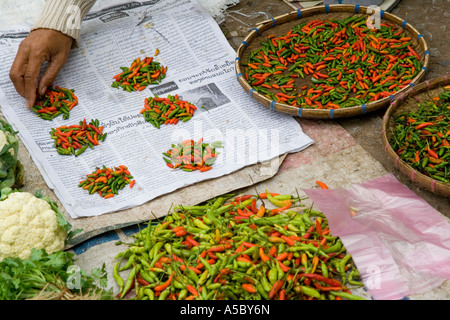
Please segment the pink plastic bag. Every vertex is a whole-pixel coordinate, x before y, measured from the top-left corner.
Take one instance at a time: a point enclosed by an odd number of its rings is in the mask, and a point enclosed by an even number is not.
[[[304,190],[306,194],[328,218],[331,234],[340,237],[359,270],[364,284],[374,299],[401,299],[413,294],[424,293],[437,287],[446,279],[450,279],[450,225],[446,218],[413,192],[402,184],[390,173],[379,178],[360,184],[356,184],[348,189],[312,189]]]

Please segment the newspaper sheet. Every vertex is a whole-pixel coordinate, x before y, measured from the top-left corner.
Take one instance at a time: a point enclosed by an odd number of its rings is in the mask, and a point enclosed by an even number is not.
[[[138,206],[159,196],[198,182],[226,175],[249,165],[270,160],[282,154],[300,151],[313,143],[293,117],[271,111],[255,102],[237,83],[234,67],[235,53],[212,17],[195,0],[130,2],[89,13],[82,23],[82,46],[72,51],[66,64],[53,84],[75,90],[79,103],[71,112],[68,120],[58,117],[51,121],[42,120],[32,111],[25,107],[25,100],[17,94],[7,75],[20,43],[27,35],[30,25],[23,25],[0,32],[0,104],[5,118],[14,126],[48,185],[52,189],[72,218],[94,216]],[[181,140],[201,138],[206,142],[221,141],[224,147],[214,163],[214,169],[206,172],[187,172],[169,169],[162,158],[162,153]],[[64,125],[76,124],[82,119],[98,119],[108,135],[103,143],[77,157],[58,155],[49,134],[51,129]],[[143,91],[129,92],[111,87],[112,77],[121,71],[120,66],[129,66],[136,57],[153,56],[157,48],[160,53],[154,59],[168,68],[166,78],[158,85],[149,86]],[[156,128],[144,120],[139,112],[143,107],[145,97],[175,95],[197,106],[197,111],[190,121]],[[126,165],[136,181],[134,189],[126,188],[109,200],[93,195],[78,187],[78,183],[99,166],[113,167],[120,164]]]

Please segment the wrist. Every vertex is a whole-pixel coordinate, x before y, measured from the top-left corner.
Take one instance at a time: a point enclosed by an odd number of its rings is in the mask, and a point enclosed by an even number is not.
[[[56,30],[45,28],[37,28],[30,31],[30,35],[33,37],[37,37],[40,41],[44,41],[44,40],[57,43],[61,46],[69,49],[69,50],[74,47],[75,39],[68,35],[58,30]]]

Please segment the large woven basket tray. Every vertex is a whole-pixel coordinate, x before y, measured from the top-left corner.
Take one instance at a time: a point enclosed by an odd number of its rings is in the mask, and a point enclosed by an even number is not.
[[[267,41],[269,35],[281,35],[285,33],[294,26],[300,23],[307,22],[318,19],[328,20],[333,19],[344,19],[353,15],[364,16],[368,18],[372,15],[371,11],[367,12],[368,7],[356,5],[323,5],[294,11],[262,22],[250,31],[237,50],[237,55],[235,61],[235,69],[238,81],[247,93],[261,104],[273,110],[304,118],[313,119],[322,119],[345,118],[365,114],[379,109],[388,107],[390,102],[394,99],[396,95],[407,90],[408,87],[403,88],[393,95],[362,105],[339,109],[318,109],[300,108],[271,100],[253,89],[244,77],[245,65],[249,55],[254,50],[260,48],[260,41]],[[387,12],[380,11],[381,19],[381,23],[388,21],[393,24],[405,30],[407,35],[412,38],[412,47],[421,58],[421,64],[422,68],[418,74],[411,80],[411,86],[419,83],[426,73],[429,62],[429,55],[428,47],[424,38],[411,24],[399,17]],[[295,86],[299,87],[311,83],[308,76],[307,78],[298,81]]]
[[[441,196],[450,197],[450,184],[435,180],[417,171],[400,158],[392,148],[390,144],[392,133],[392,128],[395,126],[394,119],[397,114],[404,112],[414,111],[418,109],[418,104],[422,102],[429,101],[444,91],[444,87],[450,84],[450,78],[446,76],[423,82],[411,88],[406,92],[398,96],[389,106],[383,118],[382,127],[382,141],[386,152],[390,159],[394,162],[397,169],[404,174],[417,185],[425,189]]]

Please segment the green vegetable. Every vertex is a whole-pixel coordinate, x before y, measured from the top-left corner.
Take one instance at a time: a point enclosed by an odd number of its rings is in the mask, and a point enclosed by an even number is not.
[[[0,191],[4,188],[16,188],[22,186],[23,184],[24,169],[21,163],[18,159],[19,142],[16,136],[17,132],[13,130],[12,126],[0,118]]]
[[[90,275],[80,268],[76,267],[73,253],[59,251],[49,254],[43,249],[38,250],[33,249],[28,259],[12,258],[6,258],[0,262],[0,300],[23,300],[27,299],[44,300],[107,300],[112,299],[112,290],[106,289],[107,277],[104,264],[101,268],[92,269]]]

